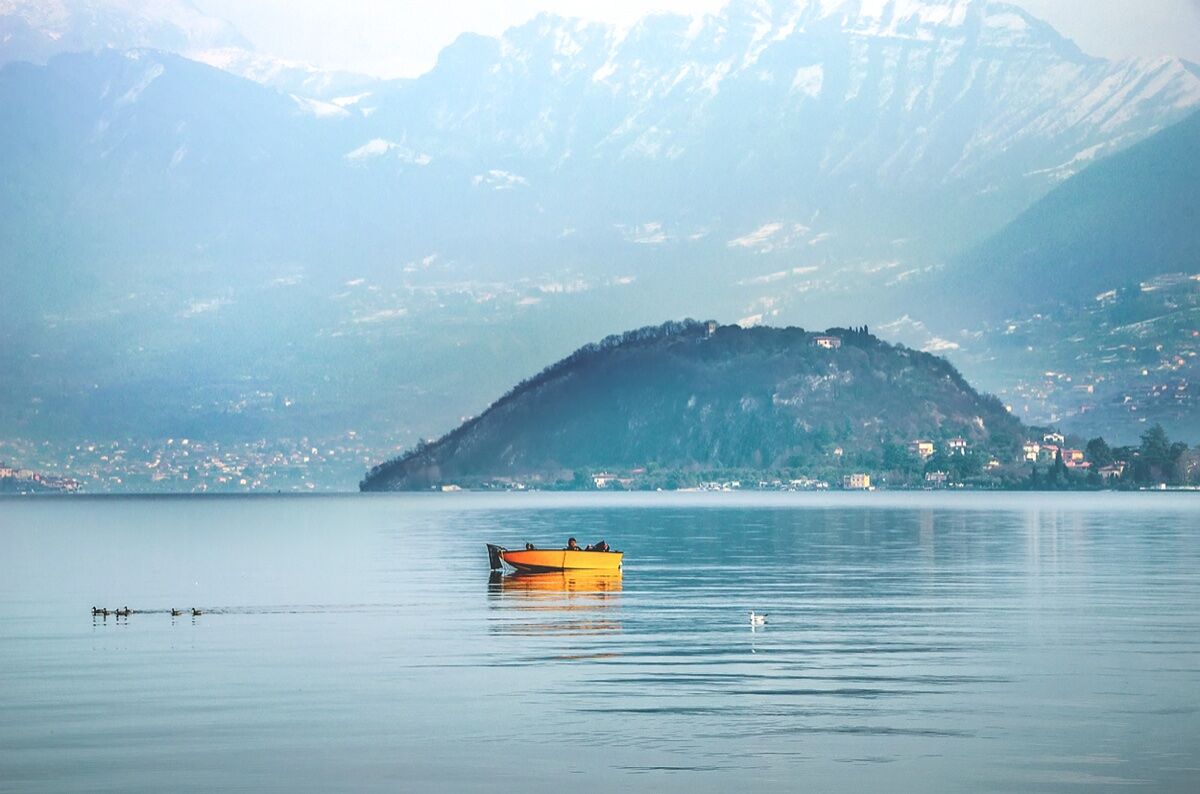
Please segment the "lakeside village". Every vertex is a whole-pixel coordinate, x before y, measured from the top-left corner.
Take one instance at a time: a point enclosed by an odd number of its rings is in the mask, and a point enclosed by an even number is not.
[[[801,491],[842,490],[846,491],[967,489],[982,490],[1200,490],[1200,449],[1190,450],[1186,444],[1171,441],[1158,425],[1143,435],[1139,446],[1111,447],[1101,437],[1084,442],[1047,428],[1025,442],[1009,461],[974,449],[964,438],[951,438],[941,442],[917,438],[905,446],[885,448],[881,467],[859,470],[845,448],[833,447],[829,460],[817,474],[785,470],[769,472],[747,469],[708,472],[661,468],[649,465],[622,471],[575,472],[571,480],[499,478],[479,482],[445,483],[432,488],[445,492],[469,490],[542,490]]]
[[[1017,448],[999,452],[976,449],[964,438],[916,439],[905,445],[887,445],[881,454],[861,455],[834,445],[823,459],[801,469],[729,469],[713,471],[673,469],[649,464],[625,470],[600,469],[568,473],[569,479],[532,477],[446,482],[433,490],[644,490],[703,491],[768,490],[772,491],[954,489],[1019,490],[1200,489],[1200,450],[1172,440],[1157,426],[1146,432],[1137,446],[1111,448],[1101,437],[1086,442],[1046,428]],[[306,493],[348,490],[370,463],[397,453],[398,443],[379,449],[350,433],[334,439],[261,441],[230,444],[182,438],[153,443],[87,442],[61,449],[51,444],[0,440],[0,494],[70,493]]]
[[[13,493],[77,493],[82,485],[78,480],[68,477],[55,476],[30,469],[13,467],[0,462],[0,494]]]
[[[371,463],[396,454],[403,444],[399,439],[379,444],[366,443],[354,430],[335,437],[222,442],[178,437],[152,441],[121,440],[87,441],[69,444],[17,439],[0,439],[0,494],[25,493],[312,493],[350,490]]]

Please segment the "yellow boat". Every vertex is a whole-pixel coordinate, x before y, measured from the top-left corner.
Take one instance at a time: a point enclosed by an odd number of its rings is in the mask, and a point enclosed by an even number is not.
[[[500,569],[504,563],[518,571],[527,573],[582,570],[599,571],[617,571],[621,569],[623,553],[619,551],[597,551],[554,549],[532,549],[508,550],[503,547],[487,543],[490,563],[493,570]]]

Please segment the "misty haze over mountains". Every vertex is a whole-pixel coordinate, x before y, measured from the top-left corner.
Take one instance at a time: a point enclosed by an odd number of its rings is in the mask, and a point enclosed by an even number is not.
[[[1021,403],[1013,393],[1044,375],[1045,365],[996,352],[1011,319],[1037,313],[1028,294],[1004,290],[1005,304],[953,274],[965,251],[975,251],[1041,198],[1088,167],[1184,120],[1200,105],[1200,67],[1169,57],[1113,62],[1086,55],[1048,26],[1012,5],[975,0],[760,3],[735,0],[715,18],[650,17],[627,31],[544,15],[495,39],[466,34],[443,52],[434,70],[414,80],[384,81],[278,62],[253,51],[237,32],[181,2],[11,2],[0,2],[0,182],[0,367],[0,432],[7,435],[335,433],[347,430],[404,439],[435,435],[485,406],[512,383],[595,337],[673,317],[712,316],[730,322],[823,326],[867,322],[894,339],[950,355],[971,382],[999,392],[1028,421],[1081,421],[1062,400]],[[1069,304],[1073,337],[1090,315],[1097,290],[1058,282],[1037,304]],[[1122,270],[1139,281],[1200,271],[1195,262],[1149,257]],[[1056,262],[1007,258],[1012,280],[1034,281]],[[1109,435],[1136,437],[1141,417],[1112,413]],[[1175,309],[1188,310],[1196,291],[1185,280],[1171,288]],[[1156,368],[1138,357],[1127,371]],[[1197,427],[1186,411],[1176,425]]]

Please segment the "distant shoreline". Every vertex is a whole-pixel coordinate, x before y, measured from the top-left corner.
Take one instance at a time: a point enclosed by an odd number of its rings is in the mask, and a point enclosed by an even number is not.
[[[490,496],[509,498],[544,496],[587,496],[598,501],[615,500],[632,497],[644,498],[677,496],[733,500],[755,497],[775,500],[860,497],[883,499],[890,495],[919,495],[956,498],[973,495],[1079,496],[1200,493],[1200,486],[1170,486],[1163,488],[1068,490],[976,489],[971,488],[847,490],[843,489],[797,490],[744,489],[726,490],[677,489],[669,490],[526,489],[522,490],[482,489],[460,489],[455,491],[419,490],[363,492],[355,489],[323,491],[249,492],[74,492],[0,493],[0,501],[89,501],[135,499],[149,501],[160,500],[199,499],[262,500],[278,498],[364,498],[417,497],[430,500]]]

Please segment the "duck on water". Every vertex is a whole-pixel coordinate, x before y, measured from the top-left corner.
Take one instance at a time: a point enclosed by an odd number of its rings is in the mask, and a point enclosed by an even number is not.
[[[97,607],[93,606],[91,610],[91,615],[106,617],[111,614],[117,617],[128,617],[134,612],[127,606],[113,610],[106,608]]]

